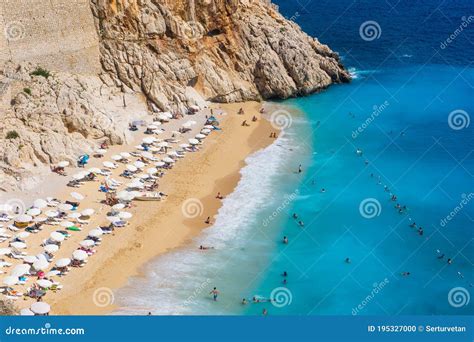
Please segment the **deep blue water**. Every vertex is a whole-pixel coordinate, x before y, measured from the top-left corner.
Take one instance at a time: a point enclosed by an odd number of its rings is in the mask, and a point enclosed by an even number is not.
[[[176,251],[154,261],[147,268],[148,277],[135,279],[117,294],[123,313],[202,314],[261,314],[265,308],[270,315],[293,314],[429,314],[473,314],[474,221],[474,123],[469,122],[474,114],[474,69],[472,65],[474,45],[474,1],[445,1],[385,0],[362,1],[334,0],[279,0],[280,12],[295,21],[307,32],[340,53],[346,67],[353,71],[355,76],[352,84],[336,85],[319,94],[280,103],[279,111],[291,106],[290,125],[275,144],[249,158],[236,191],[225,199],[213,226],[206,230],[193,244],[216,246],[215,250],[203,253],[193,247]],[[360,38],[359,27],[366,21],[375,21],[379,38],[369,41]],[[218,302],[212,302],[208,291],[215,285],[221,292]],[[276,303],[252,303],[253,296],[278,299]],[[423,228],[423,235],[409,225],[412,221]],[[401,213],[394,207],[397,203],[408,208]],[[449,115],[453,112],[457,119],[450,127]],[[370,203],[375,204],[375,216],[371,218]],[[288,271],[287,284],[283,283],[283,271]],[[368,211],[361,210],[361,204],[368,202]],[[289,237],[289,244],[281,243],[283,236]],[[447,38],[454,34],[454,40],[446,45]],[[304,228],[298,227],[297,220],[304,221]],[[300,163],[303,171],[300,175],[296,172]],[[392,202],[390,194],[396,194],[397,200]],[[244,297],[250,304],[239,304]],[[298,220],[290,217],[297,212]]]
[[[474,21],[468,17],[474,13],[474,1],[320,1],[276,1],[285,16],[293,19],[307,32],[340,53],[346,67],[355,69],[356,79],[349,85],[335,86],[320,94],[284,102],[302,111],[297,120],[306,120],[311,129],[311,134],[298,134],[299,127],[291,127],[287,130],[296,132],[296,144],[307,146],[306,155],[299,155],[305,175],[289,175],[285,182],[293,184],[301,196],[281,214],[279,238],[275,240],[274,255],[266,269],[248,288],[249,292],[268,297],[273,289],[283,286],[281,299],[291,298],[291,304],[280,307],[264,304],[249,305],[245,312],[259,315],[264,307],[275,314],[473,314],[473,302],[463,306],[450,305],[448,294],[454,288],[459,287],[457,299],[463,301],[474,293],[473,278],[474,245],[473,238],[474,202],[469,194],[474,193],[474,143],[473,124],[457,131],[449,126],[448,115],[459,109],[463,120],[469,120],[474,112],[474,70],[472,64],[474,52]],[[378,22],[380,37],[371,41],[361,39],[359,25],[368,20]],[[366,199],[379,201],[378,216],[366,218],[360,214],[360,203]],[[461,205],[464,195],[468,197],[462,209],[445,225],[440,221]],[[464,22],[470,21],[450,44],[443,43]],[[295,212],[306,225],[302,230],[291,216]],[[423,227],[423,235],[409,225],[412,221]],[[291,240],[287,246],[278,242],[285,234]],[[394,207],[397,203],[408,206],[402,214]],[[282,284],[282,271],[288,271],[288,284]],[[396,202],[390,199],[392,193],[397,195]],[[356,154],[357,149],[362,149],[362,157]],[[447,258],[453,258],[453,263],[448,265]]]

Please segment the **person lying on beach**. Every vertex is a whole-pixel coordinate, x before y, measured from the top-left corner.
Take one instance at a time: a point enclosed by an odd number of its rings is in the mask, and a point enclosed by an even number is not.
[[[207,217],[207,219],[205,221],[206,224],[210,224],[211,220],[210,221],[210,217]]]
[[[239,115],[243,115],[244,113],[244,112],[243,108],[240,108],[238,112]]]
[[[224,198],[219,191],[218,194],[216,196],[217,199],[223,199]]]
[[[51,169],[51,171],[60,175],[65,176],[66,176],[66,173],[63,167],[56,166],[52,166]]]
[[[241,126],[245,126],[246,127],[251,126],[246,122],[248,121],[244,120],[241,125]]]
[[[205,250],[216,249],[212,246],[206,246],[200,245],[199,249],[201,250]]]
[[[255,116],[252,117],[252,122],[256,122],[257,121],[257,117]]]

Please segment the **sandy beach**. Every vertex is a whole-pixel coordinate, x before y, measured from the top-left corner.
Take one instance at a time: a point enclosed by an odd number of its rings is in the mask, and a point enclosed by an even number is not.
[[[52,315],[78,315],[107,314],[115,309],[113,291],[125,285],[129,277],[142,275],[142,267],[149,261],[167,251],[190,244],[193,238],[201,231],[212,224],[212,219],[221,205],[221,201],[215,197],[218,192],[225,196],[232,192],[240,178],[239,171],[245,164],[244,159],[252,153],[270,144],[274,140],[268,136],[275,130],[259,113],[260,103],[251,103],[223,105],[219,107],[226,115],[217,115],[223,130],[213,132],[205,141],[199,152],[189,153],[160,179],[159,190],[169,195],[165,200],[158,202],[133,202],[133,207],[127,210],[134,215],[127,227],[116,229],[113,234],[104,237],[100,246],[94,248],[98,251],[89,258],[87,265],[81,268],[72,268],[68,275],[58,278],[64,289],[54,292],[48,291],[43,300],[52,305]],[[99,182],[89,182],[77,190],[86,197],[81,203],[81,209],[92,208],[96,210],[94,217],[80,232],[73,232],[71,237],[63,243],[54,260],[65,257],[70,257],[73,251],[77,249],[78,243],[87,237],[87,232],[100,225],[106,224],[105,215],[109,208],[98,201],[105,196],[97,191]],[[49,228],[28,237],[28,254],[36,254],[42,251],[41,243],[52,230]],[[19,308],[29,307],[33,300],[18,299],[16,303]],[[107,155],[127,150],[127,146],[114,146],[109,149]],[[73,188],[65,188],[58,198],[67,198]],[[242,107],[246,113],[238,116],[237,112]],[[211,224],[205,224],[206,217],[211,217]],[[242,126],[242,120],[246,120],[249,126]],[[259,119],[252,123],[253,114]],[[98,162],[93,159],[91,166]],[[106,157],[99,160],[110,160]],[[121,181],[125,179],[114,177]]]

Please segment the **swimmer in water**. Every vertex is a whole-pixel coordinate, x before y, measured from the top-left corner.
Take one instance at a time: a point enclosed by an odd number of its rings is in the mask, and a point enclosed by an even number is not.
[[[304,227],[304,222],[303,221],[299,221],[298,224],[300,227]]]
[[[288,275],[287,271],[284,271],[282,275],[283,277],[287,277]]]
[[[288,244],[288,239],[285,235],[283,238],[283,242],[284,244]]]
[[[241,303],[242,305],[246,305],[247,303],[247,302],[246,298],[243,298]]]
[[[294,219],[298,219],[298,215],[295,213],[294,212],[292,216]]]
[[[351,263],[351,259],[347,257],[345,260],[346,263]]]
[[[199,249],[202,250],[207,250],[214,249],[214,247],[210,246],[204,246],[200,245]]]
[[[401,275],[404,276],[409,276],[410,274],[410,272],[402,272]]]

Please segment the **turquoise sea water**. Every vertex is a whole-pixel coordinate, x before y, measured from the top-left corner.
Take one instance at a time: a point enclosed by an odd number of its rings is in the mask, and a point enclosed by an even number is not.
[[[215,246],[217,250],[200,252],[195,249],[182,249],[159,258],[147,266],[147,278],[134,279],[117,294],[122,313],[201,314],[261,314],[264,308],[272,315],[287,314],[472,314],[474,243],[473,225],[474,215],[474,124],[469,122],[474,113],[473,28],[467,25],[445,49],[440,46],[474,11],[472,1],[344,1],[311,1],[306,4],[283,0],[277,2],[285,15],[340,53],[346,66],[355,73],[352,84],[334,86],[319,94],[276,104],[289,125],[275,144],[249,157],[236,191],[225,199],[214,226],[204,232],[194,243]],[[375,20],[380,27],[380,37],[371,41],[362,40],[359,32],[360,24]],[[276,302],[240,304],[242,297],[252,302],[253,296],[263,299],[274,298]],[[221,292],[218,302],[213,302],[208,293],[216,285]],[[414,222],[423,228],[423,236],[409,224]],[[408,208],[401,213],[394,207],[397,203]],[[288,272],[287,283],[283,283],[283,271]],[[289,238],[289,244],[282,244],[283,235]],[[300,163],[303,171],[300,175],[296,172]],[[304,221],[304,229],[297,224],[299,220]]]

